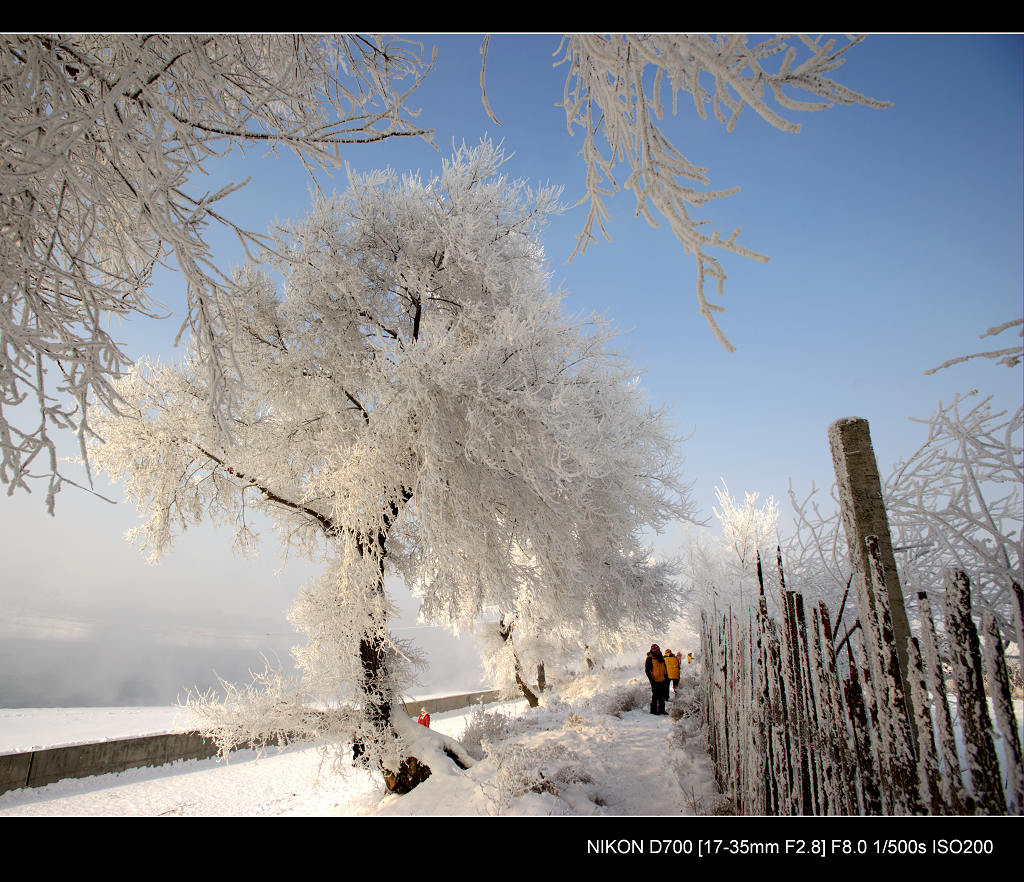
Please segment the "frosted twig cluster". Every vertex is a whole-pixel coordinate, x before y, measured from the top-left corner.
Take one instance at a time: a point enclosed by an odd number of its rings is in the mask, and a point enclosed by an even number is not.
[[[993,410],[991,396],[981,399],[976,390],[939,406],[929,418],[914,420],[927,426],[928,436],[918,450],[896,465],[884,489],[890,520],[895,526],[894,542],[917,551],[907,565],[913,585],[921,591],[940,583],[942,571],[950,568],[969,574],[973,598],[980,612],[993,615],[1006,639],[1016,641],[1017,629],[1013,608],[1017,602],[1011,586],[1022,584],[1022,518],[1024,514],[1024,450],[1022,446],[1023,408],[1012,413]]]
[[[53,430],[76,431],[81,447],[89,433],[89,395],[112,409],[120,405],[112,382],[131,362],[111,333],[110,318],[163,313],[146,292],[157,267],[174,265],[183,274],[187,296],[186,314],[178,336],[191,329],[209,385],[210,403],[223,431],[230,430],[228,380],[238,372],[222,331],[233,322],[233,280],[221,271],[206,241],[211,224],[229,229],[247,250],[261,248],[266,240],[222,215],[218,204],[241,184],[205,192],[193,177],[207,161],[240,146],[292,150],[310,170],[337,164],[339,145],[424,133],[403,104],[430,67],[419,60],[419,45],[377,37],[266,34],[14,35],[0,37],[0,258],[0,480],[11,494],[38,477],[48,482],[47,506],[51,513],[61,482]]]
[[[709,202],[738,192],[738,187],[708,191],[707,170],[691,162],[660,128],[669,93],[672,115],[677,112],[680,93],[688,94],[702,120],[710,107],[716,119],[731,131],[745,107],[781,131],[798,132],[800,125],[785,118],[784,111],[816,111],[838,104],[883,107],[888,104],[859,94],[829,78],[863,37],[850,38],[838,46],[837,40],[785,35],[752,44],[748,35],[670,34],[576,34],[563,37],[560,62],[568,65],[563,101],[569,133],[578,127],[583,130],[582,156],[587,167],[585,196],[589,211],[574,254],[583,252],[600,231],[607,239],[605,198],[620,188],[612,172],[623,161],[629,168],[620,186],[634,193],[637,214],[656,227],[656,215],[664,219],[697,266],[697,294],[701,313],[724,348],[734,350],[715,318],[725,308],[709,300],[707,286],[713,279],[718,296],[724,293],[725,271],[716,254],[724,252],[764,262],[768,258],[738,244],[739,228],[727,235],[703,229],[706,222],[691,215]],[[809,101],[793,97],[793,90],[812,97]]]
[[[948,367],[976,358],[988,358],[994,360],[997,364],[1001,364],[1011,368],[1017,367],[1024,359],[1024,344],[1010,347],[958,357],[948,360],[935,368],[930,369],[924,372],[926,375],[931,374]],[[998,335],[1011,328],[1021,326],[1021,330],[1018,335],[1024,338],[1024,318],[1019,318],[990,328],[978,337],[983,338]]]
[[[784,552],[786,567],[804,595],[814,602],[823,601],[833,610],[840,601],[840,595],[850,575],[849,553],[848,545],[840,523],[838,490],[835,484],[831,485],[827,511],[822,511],[822,502],[817,498],[820,491],[812,481],[810,491],[800,500],[790,479],[788,493],[794,518],[792,532],[786,537]]]

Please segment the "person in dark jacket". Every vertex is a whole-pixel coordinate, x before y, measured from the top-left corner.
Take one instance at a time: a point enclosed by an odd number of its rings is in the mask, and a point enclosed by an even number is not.
[[[645,661],[645,672],[651,685],[652,693],[650,712],[655,715],[661,715],[666,714],[665,703],[668,698],[669,682],[664,658],[657,644],[652,644]]]

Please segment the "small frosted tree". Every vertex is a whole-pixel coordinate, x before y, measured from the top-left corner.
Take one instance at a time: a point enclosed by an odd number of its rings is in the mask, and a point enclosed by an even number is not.
[[[694,634],[700,633],[702,614],[715,618],[730,609],[742,617],[751,609],[757,609],[761,586],[758,580],[761,563],[773,560],[777,539],[776,529],[780,509],[772,496],[759,505],[760,493],[747,491],[742,502],[731,496],[725,480],[716,490],[718,507],[712,509],[719,526],[715,534],[704,528],[688,527],[680,557],[686,562],[683,568],[683,594],[687,608],[680,621]],[[775,593],[765,587],[766,601],[770,609],[777,606]],[[765,567],[764,583],[772,583],[771,570]]]
[[[241,185],[205,192],[195,181],[212,159],[240,147],[293,151],[309,170],[337,165],[339,146],[423,134],[403,104],[430,68],[419,59],[419,44],[360,35],[227,34],[10,34],[0,36],[0,295],[0,484],[28,491],[33,477],[46,481],[49,513],[62,483],[53,432],[75,431],[82,447],[89,432],[89,396],[114,409],[119,402],[112,381],[130,366],[130,358],[108,330],[111,317],[162,314],[147,292],[156,268],[175,264],[185,280],[186,314],[178,336],[193,331],[196,355],[210,379],[210,405],[224,431],[230,432],[228,384],[236,368],[224,329],[233,319],[234,281],[220,268],[206,241],[212,225],[232,230],[247,250],[261,248],[266,240],[224,216],[218,203]]]
[[[344,196],[319,202],[308,217],[287,230],[263,264],[250,263],[237,273],[237,322],[225,328],[243,376],[231,404],[233,445],[224,444],[210,410],[211,384],[194,355],[179,366],[142,365],[117,385],[123,417],[104,411],[90,454],[98,467],[125,486],[147,519],[133,537],[158,556],[179,530],[208,517],[230,523],[242,548],[251,543],[247,513],[260,510],[274,518],[286,544],[325,561],[325,575],[302,592],[290,616],[308,640],[296,653],[298,681],[270,671],[258,688],[232,692],[227,703],[201,702],[208,732],[225,744],[296,733],[340,746],[355,741],[363,757],[384,767],[389,785],[402,790],[422,779],[424,763],[444,761],[396,706],[408,652],[389,635],[385,576],[397,576],[421,598],[423,618],[463,629],[495,611],[527,633],[548,622],[570,631],[594,625],[613,630],[642,607],[674,597],[672,584],[637,578],[649,557],[641,536],[691,512],[687,486],[680,482],[678,446],[662,413],[646,404],[633,367],[610,347],[616,332],[598,318],[566,315],[551,289],[539,236],[545,217],[558,210],[557,191],[503,178],[501,151],[488,144],[461,150],[430,180],[383,171],[353,177]],[[308,713],[314,703],[336,708],[327,716]]]
[[[683,608],[679,585],[680,567],[676,561],[656,560],[649,550],[635,550],[629,554],[606,558],[600,565],[605,569],[596,571],[590,578],[601,577],[604,583],[620,586],[620,590],[594,594],[586,607],[571,615],[552,615],[525,599],[511,615],[502,615],[497,622],[486,622],[480,631],[484,668],[499,687],[519,690],[533,707],[540,701],[527,678],[537,665],[549,661],[577,668],[592,665],[594,658],[617,654],[628,647],[637,648],[662,631],[666,623],[679,616]]]
[[[727,575],[727,583],[717,586],[718,596],[736,604],[738,609],[743,611],[748,603],[756,603],[758,591],[751,586],[756,582],[756,571],[759,555],[763,558],[770,544],[774,544],[775,533],[780,509],[772,496],[758,507],[759,494],[747,492],[742,504],[731,496],[723,479],[722,487],[715,489],[720,509],[712,509],[721,526],[717,539]]]

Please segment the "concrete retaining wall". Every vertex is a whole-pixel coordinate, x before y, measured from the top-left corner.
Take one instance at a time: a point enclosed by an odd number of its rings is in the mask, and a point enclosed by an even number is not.
[[[215,744],[194,732],[186,732],[124,739],[4,755],[0,755],[0,792],[26,787],[38,787],[67,778],[76,778],[112,773],[143,766],[157,766],[183,759],[199,759],[208,758],[218,753]]]
[[[195,732],[177,733],[138,737],[19,753],[0,755],[0,793],[27,787],[38,787],[68,778],[76,778],[113,773],[144,766],[157,766],[181,760],[210,758],[218,753],[214,743]],[[432,714],[499,700],[501,694],[497,689],[452,696],[404,702],[405,711],[415,718],[422,707]]]
[[[426,708],[428,714],[440,713],[469,706],[480,703],[485,704],[497,701],[501,698],[502,694],[499,690],[489,690],[446,697],[420,700],[411,700],[403,704],[407,713],[414,717],[418,716],[421,708]]]

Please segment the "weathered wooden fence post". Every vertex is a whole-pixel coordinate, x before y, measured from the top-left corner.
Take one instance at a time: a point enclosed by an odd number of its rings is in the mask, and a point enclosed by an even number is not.
[[[828,435],[837,481],[842,520],[849,547],[853,578],[862,617],[869,611],[874,618],[876,604],[872,590],[871,563],[865,540],[869,535],[877,538],[893,631],[908,720],[914,717],[907,686],[909,669],[908,641],[911,635],[909,622],[896,567],[888,521],[881,490],[881,483],[867,420],[855,417],[837,419],[829,428]]]
[[[1019,815],[1024,807],[1024,766],[1022,762],[1022,750],[1015,713],[1013,707],[1004,651],[1001,636],[992,614],[985,614],[983,621],[984,635],[984,673],[989,684],[988,693],[994,706],[995,716],[1003,741],[1004,765],[1009,786],[1007,795],[1009,813]]]
[[[964,572],[946,570],[946,624],[953,675],[957,690],[959,718],[963,729],[966,751],[966,764],[970,775],[973,794],[982,814],[1005,814],[1007,808],[993,736],[993,728],[987,707],[980,642],[972,617],[968,577]]]

